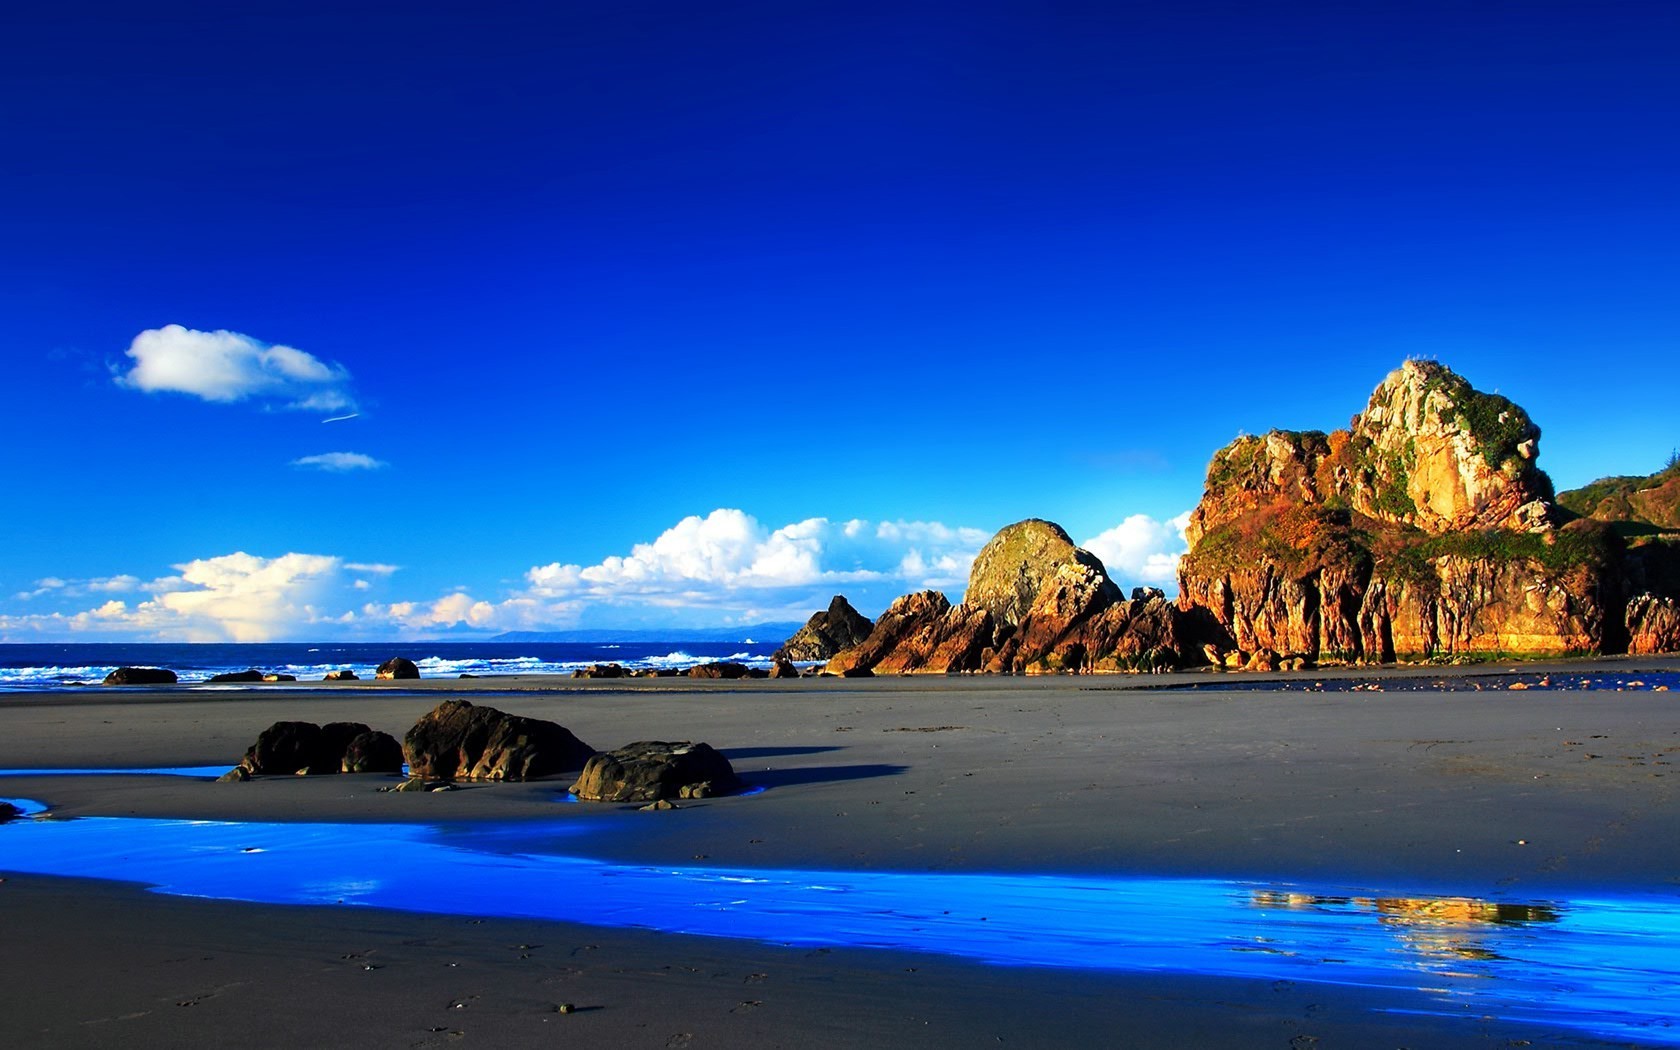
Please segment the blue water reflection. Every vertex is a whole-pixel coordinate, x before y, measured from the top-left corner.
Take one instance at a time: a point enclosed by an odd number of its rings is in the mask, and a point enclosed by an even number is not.
[[[1616,1037],[1680,1045],[1674,1005],[1680,1002],[1680,909],[1666,897],[1498,903],[1474,898],[1365,895],[1213,880],[669,867],[608,863],[579,856],[584,826],[574,821],[442,825],[254,823],[99,817],[58,821],[39,817],[0,824],[0,869],[38,874],[122,879],[146,883],[165,893],[280,904],[340,904],[633,927],[806,946],[842,946],[935,952],[1001,964],[1281,979],[1418,990],[1428,1010],[1463,1017],[1466,1008],[1510,1020],[1562,1025]]]

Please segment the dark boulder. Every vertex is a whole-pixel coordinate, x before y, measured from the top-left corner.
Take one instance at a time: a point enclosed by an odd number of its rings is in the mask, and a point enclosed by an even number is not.
[[[579,798],[592,801],[647,802],[677,798],[702,798],[739,791],[742,786],[726,757],[705,743],[642,741],[590,757],[578,781],[569,790]]]
[[[826,660],[842,650],[855,646],[867,638],[874,624],[857,612],[844,597],[836,594],[827,610],[817,613],[777,651],[776,658],[794,661],[813,661]]]
[[[271,683],[296,682],[298,678],[294,675],[283,673],[268,673],[261,676],[261,681]]]
[[[341,762],[341,771],[347,773],[401,773],[404,758],[402,747],[394,737],[387,733],[369,730],[356,735],[350,739],[345,748]]]
[[[746,665],[736,662],[723,661],[701,664],[687,669],[687,677],[697,679],[736,679],[752,677],[752,671]]]
[[[240,765],[253,775],[285,775],[300,774],[319,775],[339,772],[343,748],[335,751],[318,724],[300,721],[280,721],[262,731],[257,740],[247,751]]]
[[[800,672],[794,664],[785,658],[776,658],[769,672],[769,677],[774,679],[793,678],[800,678]]]
[[[393,657],[380,665],[376,672],[376,679],[383,680],[417,679],[421,677],[416,664],[411,660],[401,657]]]
[[[176,684],[178,680],[176,673],[167,669],[143,667],[119,667],[109,673],[103,681],[103,685],[147,685]]]
[[[553,722],[509,714],[456,699],[445,701],[423,717],[406,734],[403,749],[412,776],[430,779],[526,780],[580,768],[594,750],[576,738],[568,729]]]
[[[206,683],[251,683],[263,681],[265,677],[263,672],[253,669],[242,671],[230,672],[213,675],[206,679]]]
[[[22,810],[8,802],[0,801],[0,823],[1,823],[23,816]]]
[[[356,681],[360,680],[353,670],[342,669],[328,672],[322,680],[328,682],[343,681]]]
[[[965,603],[953,607],[942,593],[930,590],[901,597],[893,602],[876,622],[867,639],[829,659],[822,673],[855,678],[861,670],[877,673],[951,673],[977,670],[984,666],[983,654],[992,645],[996,631],[992,615],[985,608]]]

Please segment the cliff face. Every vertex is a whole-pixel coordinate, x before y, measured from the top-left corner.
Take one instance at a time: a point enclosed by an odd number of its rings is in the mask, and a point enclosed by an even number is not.
[[[939,592],[927,591],[901,597],[881,615],[866,640],[833,656],[825,674],[978,672],[1027,673],[1160,670],[1202,661],[1200,644],[1192,637],[1206,619],[1157,597],[1125,602],[1097,557],[1073,544],[1059,525],[1032,518],[1001,530],[976,557],[964,602],[954,606]]]
[[[1237,648],[1338,660],[1369,661],[1481,654],[1557,654],[1619,650],[1626,637],[1620,543],[1598,522],[1561,523],[1549,479],[1537,468],[1539,430],[1519,407],[1502,398],[1477,392],[1461,378],[1433,362],[1408,362],[1385,379],[1347,430],[1330,433],[1276,431],[1262,437],[1243,437],[1214,454],[1205,491],[1187,529],[1192,547],[1180,567],[1181,607],[1205,610],[1229,632]]]

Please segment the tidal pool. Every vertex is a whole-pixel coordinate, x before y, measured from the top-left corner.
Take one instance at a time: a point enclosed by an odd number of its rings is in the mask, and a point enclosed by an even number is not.
[[[56,820],[37,802],[12,800],[27,815],[0,825],[0,869],[21,873],[113,879],[146,884],[159,893],[279,904],[369,906],[421,912],[563,921],[788,944],[933,952],[996,964],[1278,979],[1415,990],[1423,1011],[1458,1017],[1471,1013],[1567,1027],[1617,1038],[1680,1045],[1680,908],[1671,896],[1502,901],[1450,896],[1400,896],[1267,883],[1186,879],[755,869],[620,864],[587,858],[584,826],[569,820],[468,825],[256,823],[97,817]]]

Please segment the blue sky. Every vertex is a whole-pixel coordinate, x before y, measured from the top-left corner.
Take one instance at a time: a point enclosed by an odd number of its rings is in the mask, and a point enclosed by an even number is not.
[[[10,496],[0,523],[0,640],[387,638],[534,628],[801,619],[839,589],[869,612],[923,584],[960,592],[967,558],[992,530],[1025,516],[1049,517],[1096,546],[1124,586],[1170,579],[1176,517],[1195,504],[1210,453],[1240,432],[1341,426],[1405,356],[1431,356],[1527,407],[1544,430],[1541,461],[1561,487],[1660,467],[1675,447],[1680,287],[1680,8],[1668,3],[990,4],[298,3],[61,5],[13,13],[0,44],[0,295],[10,396],[1,419]]]

